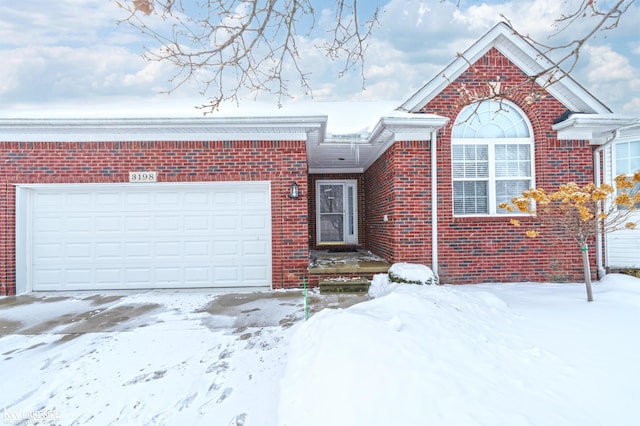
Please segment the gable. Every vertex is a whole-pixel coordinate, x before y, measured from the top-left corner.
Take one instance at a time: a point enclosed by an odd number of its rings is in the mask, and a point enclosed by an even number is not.
[[[508,24],[501,22],[494,27],[452,62],[398,108],[410,112],[421,112],[424,107],[447,87],[471,68],[482,58],[493,49],[497,51],[522,72],[524,76],[534,76],[553,66],[553,62],[526,40],[517,34]],[[591,94],[568,75],[546,87],[546,91],[563,105],[567,109],[574,112],[589,113],[611,113],[610,109]],[[537,78],[536,82],[540,87],[544,85],[550,75],[546,74]],[[486,82],[496,78],[492,75],[486,75]]]

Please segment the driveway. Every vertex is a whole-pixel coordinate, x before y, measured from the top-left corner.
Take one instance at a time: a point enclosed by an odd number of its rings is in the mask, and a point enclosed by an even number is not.
[[[292,326],[305,319],[304,294],[299,290],[235,293],[222,293],[203,290],[167,291],[42,293],[0,298],[0,359],[3,365],[3,384],[0,388],[0,407],[5,423],[58,424],[157,424],[268,425],[275,421],[280,381],[286,361],[287,340]],[[309,291],[310,316],[325,308],[341,308],[366,300],[366,296],[346,295],[324,295]]]

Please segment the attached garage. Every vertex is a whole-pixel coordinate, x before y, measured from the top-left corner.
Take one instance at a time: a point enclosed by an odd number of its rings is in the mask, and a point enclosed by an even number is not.
[[[17,186],[16,221],[17,281],[18,291],[88,290],[116,289],[272,287],[271,190],[269,181],[254,182],[160,183],[126,184],[62,184]]]

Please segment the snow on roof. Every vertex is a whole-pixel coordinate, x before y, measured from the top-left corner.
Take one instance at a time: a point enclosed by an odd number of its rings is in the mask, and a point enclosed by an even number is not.
[[[287,103],[279,108],[275,103],[257,102],[243,102],[240,106],[232,105],[223,105],[220,110],[206,115],[208,117],[228,118],[233,117],[262,117],[327,116],[327,135],[357,135],[366,137],[374,128],[382,116],[392,116],[400,101],[305,101]],[[120,99],[98,104],[65,103],[38,105],[26,105],[8,110],[0,110],[0,119],[112,119],[125,118],[130,119],[193,118],[204,117],[207,110],[198,107],[205,103],[203,99],[185,98],[172,99],[168,97],[143,100],[135,99]]]

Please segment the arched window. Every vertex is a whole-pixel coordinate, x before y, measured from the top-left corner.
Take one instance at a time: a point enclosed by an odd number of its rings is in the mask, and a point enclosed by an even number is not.
[[[454,215],[472,215],[507,214],[506,210],[496,207],[502,203],[507,202],[533,186],[534,181],[533,146],[534,146],[530,124],[522,112],[513,105],[504,101],[485,101],[465,107],[458,116],[452,129],[452,166],[453,188],[453,207]]]

